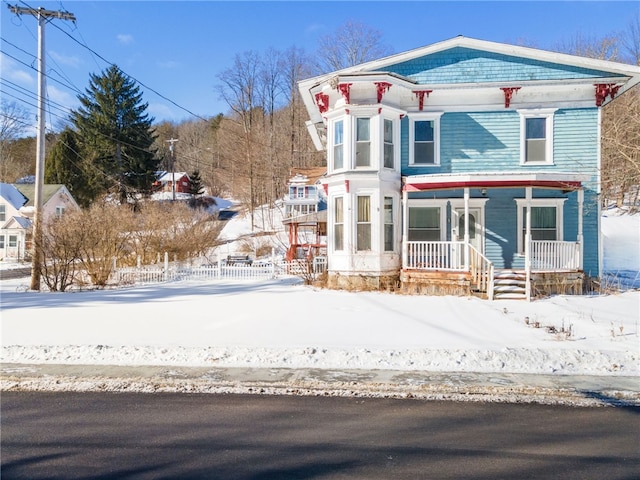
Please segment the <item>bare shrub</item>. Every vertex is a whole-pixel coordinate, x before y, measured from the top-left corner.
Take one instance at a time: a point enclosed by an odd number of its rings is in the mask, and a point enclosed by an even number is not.
[[[77,277],[80,246],[77,228],[76,212],[66,213],[63,217],[54,219],[46,224],[44,228],[41,247],[42,255],[41,272],[42,278],[50,291],[64,291],[75,282]]]

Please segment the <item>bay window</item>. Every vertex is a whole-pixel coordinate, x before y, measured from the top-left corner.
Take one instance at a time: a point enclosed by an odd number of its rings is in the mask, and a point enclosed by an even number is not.
[[[339,251],[344,250],[344,218],[343,197],[336,197],[334,200],[334,215],[333,230],[334,228],[333,242],[334,250]]]
[[[371,196],[357,196],[357,206],[356,229],[357,236],[356,241],[356,247],[358,251],[371,250]]]

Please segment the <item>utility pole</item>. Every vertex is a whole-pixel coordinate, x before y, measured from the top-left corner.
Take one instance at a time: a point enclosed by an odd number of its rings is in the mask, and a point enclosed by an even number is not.
[[[172,139],[166,141],[171,144],[170,145],[171,162],[172,176],[172,198],[175,203],[176,197],[175,174],[175,164],[174,143],[179,141],[177,140],[179,139],[170,138]]]
[[[26,8],[8,5],[11,12],[18,15],[27,14],[35,16],[38,21],[38,116],[36,162],[35,194],[34,203],[35,208],[32,237],[33,251],[31,273],[31,290],[40,290],[42,253],[42,242],[43,230],[42,225],[43,217],[42,213],[45,158],[45,87],[45,24],[48,19],[56,18],[75,22],[75,16],[68,12],[46,10],[42,8]]]

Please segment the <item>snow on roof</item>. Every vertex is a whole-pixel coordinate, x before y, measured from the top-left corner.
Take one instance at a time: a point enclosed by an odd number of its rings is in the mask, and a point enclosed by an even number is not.
[[[0,183],[0,196],[6,200],[10,205],[17,210],[21,207],[27,203],[28,199],[13,185],[5,183]]]
[[[173,180],[173,175],[175,175],[175,179],[177,180],[181,178],[187,176],[185,177],[189,178],[189,175],[185,172],[158,172],[162,175],[159,175],[157,181],[162,183],[165,182],[172,182]]]

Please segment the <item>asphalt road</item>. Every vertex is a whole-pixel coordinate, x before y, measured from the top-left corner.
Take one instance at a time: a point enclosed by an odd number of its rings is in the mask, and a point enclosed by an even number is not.
[[[581,408],[532,404],[465,403],[361,398],[184,394],[5,392],[0,396],[2,413],[2,479],[233,479],[461,479],[637,479],[640,468],[640,407]]]

